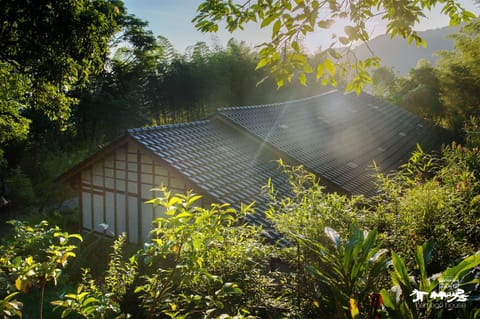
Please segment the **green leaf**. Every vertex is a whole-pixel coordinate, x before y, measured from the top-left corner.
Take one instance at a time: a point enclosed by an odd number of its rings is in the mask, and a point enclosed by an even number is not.
[[[331,76],[334,76],[336,72],[336,70],[335,65],[333,61],[329,59],[326,59],[324,64],[326,69]]]
[[[269,25],[276,17],[276,15],[273,15],[273,14],[269,16],[263,20],[261,24],[261,28],[263,28]]]
[[[327,29],[331,27],[335,22],[336,21],[332,19],[329,19],[325,20],[321,20],[317,22],[317,26],[320,28]]]
[[[298,43],[297,41],[293,41],[291,44],[291,46],[294,50],[296,52],[300,52],[300,48]]]
[[[257,70],[264,67],[268,64],[270,63],[270,59],[268,58],[264,58],[260,59],[256,66],[256,70]]]
[[[281,21],[279,18],[274,24],[273,28],[272,29],[272,36],[277,35],[281,27]]]
[[[475,254],[464,259],[460,263],[453,267],[449,268],[442,273],[439,279],[439,281],[447,279],[450,280],[456,280],[460,279],[468,272],[472,269],[480,265],[480,254]]]
[[[344,37],[339,37],[339,41],[344,45],[348,45],[350,42],[348,38]]]
[[[84,305],[84,307],[92,303],[97,302],[98,302],[98,299],[91,297],[87,298],[82,304],[83,307]]]
[[[392,261],[394,268],[394,273],[395,275],[392,279],[396,285],[400,285],[404,287],[406,287],[410,285],[408,271],[404,262],[395,252],[392,252]]]
[[[304,74],[303,72],[299,74],[298,77],[299,82],[304,86],[307,86],[307,78],[305,74],[305,72]]]
[[[382,301],[385,306],[386,307],[391,310],[395,310],[395,304],[390,294],[386,289],[382,289],[380,292],[380,293],[382,297]]]

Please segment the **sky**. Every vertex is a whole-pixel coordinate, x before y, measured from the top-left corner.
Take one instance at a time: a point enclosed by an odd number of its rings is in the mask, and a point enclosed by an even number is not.
[[[206,42],[209,46],[213,46],[217,45],[224,46],[228,40],[232,37],[245,42],[249,45],[253,47],[269,40],[270,36],[267,29],[260,29],[258,25],[248,25],[244,31],[236,32],[232,34],[224,30],[220,30],[216,33],[202,33],[196,30],[191,20],[195,17],[197,7],[203,1],[199,0],[123,0],[129,13],[133,14],[140,18],[149,22],[149,28],[157,36],[161,35],[165,37],[172,43],[176,50],[182,53],[190,46],[200,41]],[[312,52],[321,47],[325,48],[330,44],[331,32],[340,34],[344,24],[337,23],[333,26],[333,30],[328,32],[316,32],[305,39],[304,45]],[[434,29],[447,26],[449,21],[447,17],[440,14],[440,8],[435,8],[430,12],[426,12],[427,18],[423,19],[416,27],[416,30],[421,31],[429,29]],[[371,35],[376,36],[385,33],[385,23],[380,20],[368,24]],[[475,4],[473,0],[464,0],[460,1],[464,7],[478,15],[480,11],[479,6]]]

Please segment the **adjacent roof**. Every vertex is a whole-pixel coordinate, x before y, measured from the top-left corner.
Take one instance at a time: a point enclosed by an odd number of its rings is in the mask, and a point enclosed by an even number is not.
[[[400,108],[366,94],[360,96],[332,91],[322,95],[283,103],[255,106],[225,108],[218,110],[219,115],[257,137],[259,141],[265,142],[279,150],[287,156],[295,159],[322,178],[328,180],[348,193],[371,195],[374,191],[372,179],[374,161],[381,171],[387,173],[398,168],[400,164],[405,163],[418,143],[426,150],[439,149],[440,146],[451,138],[448,132]]]

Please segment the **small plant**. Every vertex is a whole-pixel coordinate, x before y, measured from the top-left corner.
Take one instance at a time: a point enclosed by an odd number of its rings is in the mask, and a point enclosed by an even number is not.
[[[387,176],[377,173],[377,195],[369,199],[369,209],[364,211],[364,216],[361,220],[362,226],[371,229],[378,229],[387,247],[403,257],[409,268],[416,264],[413,248],[428,241],[433,245],[432,254],[428,267],[430,272],[438,272],[454,264],[459,260],[472,253],[479,248],[479,200],[478,196],[479,184],[474,172],[467,162],[466,157],[471,158],[471,152],[454,145],[445,148],[441,156],[427,154],[419,147],[398,173]]]
[[[75,257],[74,250],[78,247],[72,243],[72,240],[82,241],[82,237],[77,234],[70,234],[66,232],[62,232],[58,227],[49,228],[47,222],[43,221],[34,226],[30,226],[23,222],[17,221],[10,221],[14,228],[14,237],[1,249],[0,268],[4,269],[3,275],[7,282],[7,287],[6,292],[10,294],[4,299],[3,308],[11,308],[10,312],[18,316],[20,304],[12,299],[15,295],[11,293],[12,287],[12,280],[16,290],[25,294],[35,287],[40,288],[39,315],[39,319],[43,318],[44,295],[45,289],[48,283],[53,282],[56,286],[62,270],[70,257]]]
[[[194,313],[201,313],[207,317],[218,315],[226,311],[236,310],[229,300],[241,295],[242,291],[237,284],[230,282],[225,282],[219,274],[211,273],[212,267],[211,250],[220,250],[223,243],[227,242],[226,235],[235,235],[229,231],[240,222],[238,213],[227,205],[212,205],[211,209],[200,208],[194,204],[201,197],[192,194],[172,196],[170,192],[162,189],[164,196],[148,201],[152,204],[162,206],[165,210],[164,215],[154,220],[155,227],[152,231],[152,240],[138,254],[138,259],[143,261],[148,270],[146,275],[141,276],[142,284],[138,285],[134,291],[138,293],[146,312],[147,318],[153,318],[161,314],[173,317],[181,317]]]
[[[76,313],[84,318],[91,319],[118,318],[128,318],[128,314],[122,314],[120,303],[137,276],[137,263],[134,256],[125,261],[123,258],[123,250],[126,240],[125,234],[123,234],[113,243],[113,251],[110,255],[110,259],[105,276],[103,285],[99,285],[91,276],[89,269],[83,269],[82,277],[82,281],[77,287],[75,292],[65,294],[62,299],[53,301],[52,304],[58,308],[63,308],[62,315],[62,319],[72,313]]]
[[[346,240],[342,240],[337,232],[331,228],[325,227],[325,234],[330,239],[330,243],[326,244],[308,239],[299,234],[295,236],[303,248],[313,253],[317,259],[315,263],[306,266],[308,272],[315,281],[320,293],[316,302],[318,306],[323,305],[327,310],[332,312],[333,318],[359,318],[367,313],[370,294],[376,290],[379,279],[387,268],[386,250],[380,248],[382,243],[377,240],[377,231],[364,232],[356,227],[352,227]]]
[[[479,296],[470,296],[474,288],[480,281],[473,273],[474,269],[480,265],[480,254],[471,255],[452,267],[432,276],[428,275],[426,266],[432,255],[432,244],[428,242],[416,248],[415,255],[416,266],[415,273],[409,272],[405,262],[401,257],[392,252],[392,266],[391,279],[394,286],[390,291],[382,289],[381,295],[389,317],[402,319],[409,318],[415,319],[420,318],[442,318],[451,314],[464,317],[479,318],[480,310],[473,308],[471,300],[477,300]],[[456,309],[451,305],[457,305],[457,299],[462,305]],[[467,301],[467,296],[472,299]],[[436,304],[441,303],[441,307]]]
[[[4,318],[5,319],[9,318],[18,317],[22,318],[22,310],[21,312],[22,303],[17,300],[13,299],[20,293],[18,292],[14,292],[1,299],[0,300],[0,318]]]

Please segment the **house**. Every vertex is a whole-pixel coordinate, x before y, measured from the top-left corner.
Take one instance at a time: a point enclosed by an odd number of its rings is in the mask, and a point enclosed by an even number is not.
[[[61,176],[62,180],[71,182],[78,189],[82,228],[103,232],[102,224],[109,224],[109,231],[116,235],[127,231],[129,242],[140,243],[148,238],[152,219],[162,213],[144,201],[154,197],[151,189],[165,184],[173,193],[183,193],[190,189],[203,196],[203,204],[214,202],[226,202],[238,206],[241,202],[246,203],[256,202],[256,212],[246,217],[246,221],[264,226],[266,236],[273,240],[278,237],[263,214],[268,204],[261,189],[270,177],[280,194],[288,194],[289,190],[283,174],[275,161],[280,158],[291,164],[301,164],[320,177],[329,190],[350,194],[372,195],[374,191],[372,180],[373,160],[382,172],[396,170],[400,164],[405,163],[418,142],[425,150],[439,149],[441,144],[451,139],[450,133],[402,109],[363,93],[359,96],[332,91],[318,96],[286,102],[266,105],[221,108],[209,119],[189,123],[133,129],[91,157],[85,160]]]

